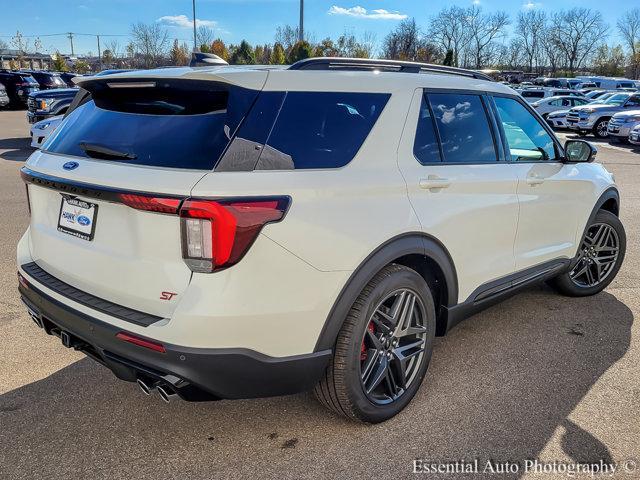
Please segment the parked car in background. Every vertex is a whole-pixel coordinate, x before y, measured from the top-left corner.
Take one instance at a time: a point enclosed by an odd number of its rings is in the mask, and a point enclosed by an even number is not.
[[[599,90],[599,87],[593,82],[582,82],[576,86],[576,89],[580,90],[581,92],[586,94],[587,93],[594,90]]]
[[[73,83],[72,79],[78,76],[78,74],[71,72],[56,72],[69,88],[77,88],[77,86]]]
[[[550,97],[535,101],[530,105],[544,118],[551,113],[560,110],[567,110],[575,106],[580,106],[585,105],[591,102],[591,100],[574,96],[559,96],[555,97]]]
[[[561,110],[553,112],[547,115],[546,120],[549,125],[554,129],[567,129],[566,117],[569,110]]]
[[[59,74],[51,72],[35,70],[22,70],[22,71],[31,75],[38,83],[40,87],[40,90],[66,88],[67,86],[66,82],[61,78]]]
[[[9,106],[14,108],[23,107],[26,105],[29,94],[33,93],[39,90],[39,84],[33,77],[26,73],[2,69],[0,72],[0,82],[4,85],[10,101]]]
[[[35,148],[40,148],[44,142],[58,126],[64,117],[63,115],[58,115],[38,122],[32,125],[30,130],[31,140],[31,146]]]
[[[547,88],[526,88],[519,92],[524,99],[528,102],[531,103],[541,99],[556,96],[573,96],[584,97],[584,94],[578,91],[569,89]]]
[[[608,135],[608,123],[612,116],[622,111],[640,108],[640,94],[621,92],[613,95],[608,99],[602,103],[593,103],[583,106],[572,108],[567,115],[567,123],[570,129],[576,131],[580,134],[592,133],[599,138],[606,138]]]
[[[28,122],[32,124],[53,116],[64,114],[67,110],[79,90],[76,88],[71,89],[67,88],[62,89],[48,90],[42,90],[29,96],[27,106],[28,106],[27,117]]]
[[[636,145],[640,145],[640,124],[637,124],[631,131],[628,139],[630,143]]]
[[[10,102],[6,89],[2,83],[0,83],[0,108],[3,108],[9,105]]]
[[[610,141],[625,143],[628,141],[631,131],[634,127],[640,124],[640,104],[637,110],[630,110],[614,114],[609,121],[607,129]]]
[[[611,92],[607,90],[603,90],[599,89],[597,90],[593,90],[586,93],[585,94],[585,98],[588,98],[594,100],[599,98]]]

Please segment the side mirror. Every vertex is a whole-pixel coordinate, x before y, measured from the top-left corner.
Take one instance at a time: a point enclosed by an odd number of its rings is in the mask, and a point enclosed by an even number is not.
[[[581,140],[567,140],[564,146],[566,162],[591,162],[595,159],[597,152],[597,148],[588,142]]]

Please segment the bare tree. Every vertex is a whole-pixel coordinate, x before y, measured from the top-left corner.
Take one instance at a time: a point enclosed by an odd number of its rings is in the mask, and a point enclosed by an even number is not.
[[[501,11],[485,14],[480,7],[474,5],[466,10],[463,18],[466,23],[470,39],[468,43],[469,55],[473,61],[475,68],[481,68],[490,65],[492,56],[494,56],[497,51],[498,46],[496,41],[504,37],[506,28],[510,22],[508,13]]]
[[[118,40],[114,39],[109,41],[105,44],[105,48],[110,51],[113,57],[117,62],[117,59],[121,57],[123,52],[120,44]]]
[[[450,6],[452,7],[442,9],[436,16],[431,19],[429,27],[429,38],[443,51],[447,51],[451,50],[453,53],[453,65],[457,67],[460,63],[460,58],[463,52],[470,40],[470,36],[465,19],[465,9],[457,6]]]
[[[617,23],[617,27],[622,39],[625,43],[630,55],[630,63],[632,67],[632,74],[634,78],[638,78],[640,74],[640,8],[635,8],[624,13]]]
[[[8,49],[9,46],[4,40],[0,39],[0,50],[3,50]]]
[[[360,40],[359,43],[365,58],[372,58],[376,50],[377,38],[375,33],[370,31],[365,31]]]
[[[562,31],[560,31],[558,26],[554,23],[547,25],[543,32],[541,39],[541,44],[543,60],[547,66],[549,66],[552,73],[556,72],[561,65],[564,55],[557,43],[557,38],[562,35]]]
[[[293,27],[289,25],[282,26],[278,26],[276,30],[275,38],[275,42],[281,44],[286,51],[290,50],[293,45],[298,41],[298,27]]]
[[[529,72],[533,72],[534,63],[540,60],[543,55],[543,47],[542,42],[547,20],[545,12],[538,10],[529,10],[518,14],[517,27],[515,33],[515,38],[519,40],[517,45],[523,49],[523,53],[526,58],[526,62]]]
[[[197,45],[200,46],[205,45],[210,48],[212,43],[216,37],[213,29],[204,25],[202,25],[197,28],[196,39]]]
[[[159,65],[167,50],[168,42],[168,33],[159,23],[146,24],[139,22],[131,26],[131,32],[132,42],[136,49],[142,54],[144,68],[152,68]]]
[[[407,60],[413,60],[417,51],[420,40],[421,34],[420,30],[414,18],[402,21],[395,30],[391,31],[385,38],[383,42],[383,56],[388,59]]]
[[[551,40],[564,55],[567,69],[574,71],[582,66],[589,57],[607,37],[608,27],[603,20],[600,12],[585,8],[576,8],[552,14],[551,19],[553,36]]]

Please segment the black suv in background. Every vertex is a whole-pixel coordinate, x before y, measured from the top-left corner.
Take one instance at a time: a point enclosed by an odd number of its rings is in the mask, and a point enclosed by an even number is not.
[[[50,72],[33,70],[23,70],[23,72],[30,74],[38,83],[41,90],[52,89],[66,88],[67,86],[66,82],[61,78],[59,74]]]
[[[72,88],[77,88],[75,84],[71,81],[74,77],[79,76],[79,74],[71,72],[54,72],[58,75],[59,75],[62,80],[66,83],[67,87]]]
[[[27,106],[28,107],[27,118],[29,124],[35,123],[46,118],[66,113],[66,112],[74,98],[79,92],[79,88],[60,88],[62,89],[44,90],[34,93],[29,96]]]
[[[40,89],[38,82],[28,73],[2,69],[0,72],[0,81],[4,86],[10,101],[9,106],[14,108],[23,107],[26,105],[29,94],[36,92]]]

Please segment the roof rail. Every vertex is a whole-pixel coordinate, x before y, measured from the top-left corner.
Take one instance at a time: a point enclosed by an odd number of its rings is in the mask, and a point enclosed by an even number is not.
[[[368,59],[336,57],[316,57],[298,61],[289,67],[290,70],[336,70],[367,71],[378,70],[388,72],[411,73],[430,73],[447,74],[464,76],[483,80],[494,81],[491,77],[482,73],[476,71],[454,67],[415,62],[383,59]]]

